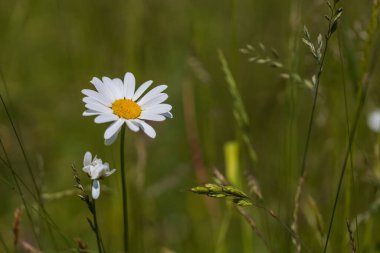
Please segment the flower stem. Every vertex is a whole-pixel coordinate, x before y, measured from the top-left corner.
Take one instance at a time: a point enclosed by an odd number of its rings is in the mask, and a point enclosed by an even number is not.
[[[120,165],[121,175],[122,195],[123,210],[124,238],[124,253],[127,253],[129,244],[128,243],[128,212],[127,197],[126,176],[125,170],[124,167],[124,149],[125,129],[125,125],[123,125],[121,130],[120,151]]]
[[[101,244],[101,239],[100,232],[98,224],[96,212],[96,208],[95,199],[93,199],[92,204],[93,212],[93,217],[94,221],[95,231],[94,231],[96,235],[98,250],[98,252],[101,253],[103,252]]]

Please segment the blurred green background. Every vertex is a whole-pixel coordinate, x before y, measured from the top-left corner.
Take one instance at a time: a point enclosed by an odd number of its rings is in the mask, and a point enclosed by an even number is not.
[[[295,190],[297,185],[313,95],[306,86],[292,84],[280,78],[281,71],[252,63],[238,50],[248,43],[256,46],[259,42],[277,49],[283,62],[309,80],[316,68],[307,49],[301,42],[303,24],[307,25],[313,38],[326,30],[326,22],[323,16],[328,10],[324,1],[206,0],[181,1],[175,0],[114,1],[96,0],[21,0],[13,1],[1,0],[0,5],[0,47],[1,93],[10,108],[43,192],[54,193],[73,189],[72,163],[80,172],[85,151],[92,151],[118,169],[118,142],[110,147],[103,146],[103,134],[107,126],[94,124],[93,118],[81,116],[84,108],[82,89],[93,87],[89,82],[93,76],[123,77],[126,71],[133,72],[139,84],[152,79],[156,85],[164,83],[168,85],[169,103],[173,105],[174,119],[153,125],[158,133],[155,140],[127,131],[127,167],[130,177],[132,237],[137,246],[135,252],[158,252],[216,252],[219,243],[220,252],[268,252],[262,242],[223,200],[208,200],[185,191],[191,187],[201,184],[198,173],[206,172],[211,183],[213,167],[225,171],[225,142],[238,140],[239,136],[232,112],[232,101],[216,50],[223,50],[235,78],[250,120],[253,145],[259,158],[255,171],[264,197],[263,205],[274,210],[287,226],[291,224]],[[356,96],[355,81],[360,72],[359,62],[373,1],[343,0],[344,13],[341,24],[329,47],[325,69],[321,82],[321,94],[311,140],[310,153],[307,164],[308,174],[301,204],[300,235],[311,252],[322,251],[322,237],[326,235],[347,140],[347,128],[343,88],[346,87],[349,119],[353,117]],[[370,209],[371,204],[376,201],[379,178],[375,176],[379,158],[375,148],[378,138],[366,126],[365,116],[370,109],[380,105],[379,71],[374,71],[373,82],[353,149],[353,173],[348,169],[333,228],[329,251],[334,252],[350,252],[345,222]],[[95,251],[95,238],[85,218],[90,215],[83,202],[72,195],[46,200],[46,207],[63,234],[70,238],[81,238]],[[98,207],[101,229],[108,252],[121,252],[122,229],[119,172],[101,182],[109,188],[100,197]],[[294,252],[290,234],[260,209],[249,207],[248,211],[252,214],[273,252]],[[0,234],[11,249],[13,213],[21,204],[18,194],[5,184],[0,184],[1,201],[0,214]],[[17,172],[31,185],[24,160],[3,109],[1,113],[0,134]],[[376,208],[367,220],[359,225],[359,252],[380,252],[378,233],[380,215]],[[35,245],[25,213],[21,225],[21,238]],[[46,252],[56,252],[42,224],[41,236]],[[243,171],[251,167],[240,145],[240,172],[245,186]],[[2,163],[0,175],[13,184],[9,170]],[[54,231],[58,246],[65,248],[62,238]],[[85,174],[80,173],[83,184],[90,184]],[[222,234],[226,219],[229,223],[227,234]],[[316,224],[319,216],[323,227]],[[377,32],[375,44],[379,44]],[[27,195],[30,205],[33,200]]]

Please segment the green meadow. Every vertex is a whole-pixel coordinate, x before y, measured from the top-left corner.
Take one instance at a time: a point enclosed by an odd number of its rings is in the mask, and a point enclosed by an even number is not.
[[[267,0],[162,0],[80,0],[0,0],[0,252],[49,253],[53,252],[152,253],[352,252],[380,252],[380,113],[375,111],[380,107],[380,57],[379,0],[283,1]],[[168,85],[166,92],[173,117],[160,122],[146,120],[158,135],[151,139],[141,124],[135,124],[141,130],[135,133],[125,126],[113,145],[104,146],[104,134],[110,122],[95,124],[94,116],[84,117],[85,107],[83,89],[97,90],[90,82],[93,77],[123,78],[128,71],[136,77],[136,88],[148,80],[154,80],[150,89],[163,84]],[[86,150],[96,155],[116,170],[112,175],[90,178],[82,169]],[[100,195],[96,202],[97,226],[92,209],[92,182],[99,179],[101,187]],[[108,110],[115,114],[115,105]],[[128,207],[123,208],[123,198]]]

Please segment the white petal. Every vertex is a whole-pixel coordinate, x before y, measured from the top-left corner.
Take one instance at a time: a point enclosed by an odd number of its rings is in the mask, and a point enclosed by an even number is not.
[[[91,179],[94,180],[101,178],[101,177],[103,174],[105,169],[106,169],[102,163],[101,161],[99,165],[98,163],[97,165],[92,167],[93,169],[93,171],[91,173]]]
[[[118,95],[118,99],[120,99],[124,98],[124,86],[123,81],[119,78],[115,78],[111,81],[113,81],[113,83],[117,90]]]
[[[104,168],[107,172],[109,169],[109,163],[107,162],[106,161],[103,165]]]
[[[104,134],[104,139],[109,139],[114,136],[114,135],[121,127],[125,121],[124,119],[119,119],[116,121],[108,127]]]
[[[152,114],[142,113],[139,117],[139,119],[147,120],[156,121],[164,121],[166,118],[163,116],[159,114]]]
[[[102,114],[100,112],[92,110],[88,110],[84,111],[82,115],[85,116],[92,116]]]
[[[91,170],[92,168],[90,175],[91,180],[95,180],[99,179],[100,175],[99,175],[101,171],[102,166],[91,166]]]
[[[150,80],[146,82],[141,85],[136,91],[132,98],[133,101],[135,101],[140,98],[140,97],[150,86],[153,82],[154,81]]]
[[[109,108],[100,104],[87,103],[85,106],[87,108],[98,112],[105,113],[113,113],[112,109]]]
[[[145,108],[143,112],[145,112],[149,114],[160,114],[168,112],[172,109],[172,106],[168,104],[158,104],[160,105],[151,106],[147,108]]]
[[[107,177],[114,173],[116,170],[117,169],[113,169],[111,170],[106,172],[105,175]]]
[[[121,128],[119,128],[119,129],[113,136],[108,139],[105,139],[104,144],[107,146],[109,146],[115,142],[117,138],[119,133],[121,130]]]
[[[166,117],[167,118],[173,119],[171,118],[173,118],[173,114],[171,112],[167,112],[162,114],[160,114]]]
[[[148,124],[145,121],[136,119],[135,121],[141,128],[144,132],[144,133],[148,135],[149,137],[154,138],[156,137],[156,133],[154,129]]]
[[[144,104],[145,102],[153,98],[158,94],[165,90],[168,86],[166,85],[160,85],[154,88],[141,98],[139,102],[140,105]]]
[[[97,104],[102,105],[107,107],[109,106],[107,106],[103,103],[101,103],[101,102],[97,100],[92,97],[85,97],[81,99],[83,100],[82,101],[86,104],[91,104],[89,103],[93,104]]]
[[[124,80],[124,86],[125,98],[127,99],[131,99],[134,94],[135,88],[135,78],[133,74],[129,72],[128,71],[125,75]]]
[[[113,114],[102,114],[98,116],[94,119],[95,123],[103,123],[108,122],[115,121],[119,119],[119,117]]]
[[[82,171],[88,174],[89,176],[91,173],[91,163],[90,165],[84,166],[82,169]]]
[[[90,81],[92,83],[99,92],[101,94],[105,96],[106,96],[109,101],[114,101],[113,95],[112,94],[109,89],[105,87],[105,86],[101,80],[95,77]]]
[[[114,134],[111,138],[107,139],[105,139],[104,144],[107,146],[109,146],[113,144],[116,140],[118,136],[119,130],[118,132]]]
[[[117,87],[116,86],[110,78],[106,77],[102,77],[103,82],[106,88],[112,93],[114,100],[121,99],[123,94],[119,94],[118,91]]]
[[[126,123],[130,130],[132,130],[134,132],[138,132],[140,128],[138,126],[134,124],[133,123],[131,120],[127,120]]]
[[[92,198],[94,199],[98,199],[98,198],[100,194],[100,182],[97,180],[93,180],[92,185]]]
[[[92,83],[99,93],[102,93],[104,90],[103,84],[101,80],[99,78],[95,77],[93,77],[93,78],[90,82]]]
[[[90,164],[91,164],[92,160],[92,154],[88,151],[87,151],[84,156],[84,158],[83,165],[86,166]]]
[[[111,106],[112,102],[108,97],[93,90],[85,89],[83,89],[82,92],[83,94],[96,100],[107,106]]]
[[[140,104],[139,102],[139,104],[143,109],[144,110],[149,107],[157,105],[161,103],[167,99],[168,97],[168,95],[164,93],[162,93],[156,97],[153,97],[155,98],[148,100],[150,101],[145,101],[145,103],[144,104]]]

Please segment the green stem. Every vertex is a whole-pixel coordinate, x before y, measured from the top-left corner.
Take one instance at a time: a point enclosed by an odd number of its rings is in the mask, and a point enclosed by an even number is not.
[[[122,195],[123,210],[124,238],[124,253],[128,252],[128,213],[127,196],[126,177],[126,175],[124,167],[124,149],[125,129],[125,125],[123,125],[122,128],[121,132],[120,149],[120,165],[121,175]]]
[[[352,128],[349,135],[349,140],[348,144],[344,158],[340,176],[336,193],[332,212],[329,224],[329,227],[327,235],[324,249],[324,253],[327,251],[328,244],[335,215],[335,213],[341,189],[342,183],[345,173],[348,160],[350,156],[353,143],[355,139],[356,130],[359,123],[360,116],[361,116],[366,99],[369,87],[371,75],[373,74],[377,61],[375,60],[378,52],[378,47],[375,47],[373,59],[370,63],[370,50],[373,43],[374,34],[377,30],[377,18],[380,11],[380,1],[374,0],[373,4],[371,17],[371,21],[367,30],[368,37],[366,43],[363,55],[362,65],[362,79],[360,83],[356,110]]]
[[[15,174],[16,174],[4,145],[1,138],[0,139],[0,145],[5,157],[7,166],[8,166],[10,170],[17,189],[17,191],[20,197],[25,209],[28,218],[31,224],[32,228],[32,232],[36,240],[39,247],[41,248],[41,243],[40,239],[36,230],[36,226],[33,220],[31,213],[27,204],[26,199],[23,192],[19,182]]]
[[[93,215],[95,230],[96,238],[97,240],[98,252],[101,253],[103,252],[101,244],[101,239],[100,232],[97,219],[95,199],[94,198],[92,203],[93,207]]]

